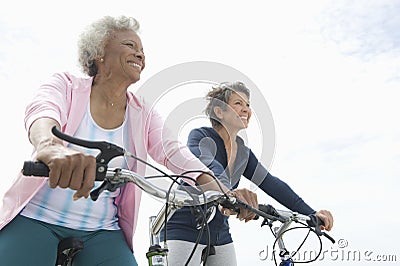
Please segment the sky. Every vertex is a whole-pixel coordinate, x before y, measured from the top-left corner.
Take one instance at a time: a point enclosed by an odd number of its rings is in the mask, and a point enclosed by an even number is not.
[[[116,0],[106,4],[95,1],[69,1],[65,3],[50,1],[13,1],[0,10],[0,83],[3,93],[1,108],[3,151],[1,161],[6,165],[0,180],[0,194],[5,192],[25,160],[30,159],[31,149],[23,123],[25,107],[36,88],[54,72],[67,71],[80,74],[76,54],[76,43],[79,35],[86,25],[105,15],[128,15],[137,18],[141,25],[140,33],[146,56],[146,67],[140,80],[130,88],[141,93],[145,83],[164,70],[179,64],[197,61],[206,61],[224,65],[237,70],[250,79],[255,86],[251,92],[260,92],[263,97],[250,100],[256,104],[267,102],[269,115],[254,107],[254,116],[247,131],[249,146],[259,157],[270,140],[261,129],[270,114],[273,119],[273,158],[264,162],[272,174],[284,180],[308,203],[316,210],[327,209],[333,213],[335,224],[330,234],[338,241],[335,245],[323,239],[324,258],[313,265],[397,265],[400,260],[400,251],[397,241],[400,216],[397,210],[400,169],[400,129],[398,125],[400,90],[400,1],[392,0],[379,0],[262,1],[176,1],[124,1]],[[271,233],[256,220],[245,224],[231,217],[230,221],[239,265],[273,265],[264,251],[272,249],[273,239]],[[144,194],[138,227],[135,237],[135,254],[140,265],[146,265],[145,253],[148,247],[148,217],[157,213],[161,205],[159,200]],[[191,98],[201,97],[209,84],[178,86],[158,100],[158,107],[167,118],[171,118],[173,106],[181,106]],[[269,203],[279,208],[283,208],[271,198],[246,181],[242,185],[257,192],[260,203]],[[187,131],[194,123],[188,123],[179,129],[179,136],[184,142]]]

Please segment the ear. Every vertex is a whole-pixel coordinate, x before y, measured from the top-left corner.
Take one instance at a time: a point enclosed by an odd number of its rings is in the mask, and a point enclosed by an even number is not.
[[[222,120],[223,116],[223,109],[222,111],[221,107],[217,106],[214,107],[214,112],[216,116],[219,120]]]
[[[96,61],[94,61],[97,68],[102,64],[104,64],[104,58],[103,57],[99,57],[94,60]]]

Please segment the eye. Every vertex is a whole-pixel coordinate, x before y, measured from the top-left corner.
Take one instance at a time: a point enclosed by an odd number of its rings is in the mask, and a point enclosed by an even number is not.
[[[140,51],[140,49],[138,47],[137,43],[133,41],[124,41],[126,42],[122,42],[122,44],[136,51]]]
[[[129,47],[129,49],[136,51],[134,52],[139,52],[144,55],[144,51],[143,48],[141,49],[140,50],[136,42],[132,42],[128,41],[129,42],[123,42],[122,44],[128,47]]]
[[[133,49],[138,50],[135,48],[137,48],[135,43],[127,42],[123,43],[123,45],[125,45],[130,48]]]

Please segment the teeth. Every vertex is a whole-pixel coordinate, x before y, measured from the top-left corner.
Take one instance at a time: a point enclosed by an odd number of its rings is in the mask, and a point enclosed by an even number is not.
[[[139,69],[141,69],[141,66],[140,65],[133,62],[129,63],[128,64]]]

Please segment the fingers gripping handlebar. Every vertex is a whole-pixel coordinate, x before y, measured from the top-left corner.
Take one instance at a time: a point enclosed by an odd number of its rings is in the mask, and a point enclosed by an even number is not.
[[[127,152],[122,148],[118,146],[108,142],[104,141],[90,141],[76,138],[63,133],[54,126],[52,129],[52,133],[57,137],[61,139],[70,143],[89,148],[96,149],[100,150],[100,152],[96,157],[96,181],[102,181],[105,179],[108,167],[108,163],[114,158],[120,156],[126,155]],[[49,168],[44,163],[39,161],[35,162],[29,161],[25,161],[23,167],[22,174],[28,176],[49,176]],[[91,198],[96,201],[100,193],[104,190],[116,191],[116,189],[125,184],[114,184],[105,181],[101,186],[91,192]]]
[[[96,157],[96,180],[100,181],[104,180],[108,166],[109,161],[116,157],[125,155],[126,151],[122,148],[118,146],[108,142],[104,141],[90,141],[73,137],[63,133],[54,126],[52,129],[52,133],[57,137],[70,143],[78,145],[83,147],[100,150],[100,153]],[[37,162],[32,165],[27,162],[26,169],[24,164],[24,174],[31,175],[35,175],[38,173],[43,176],[48,176],[48,167],[42,163]]]

